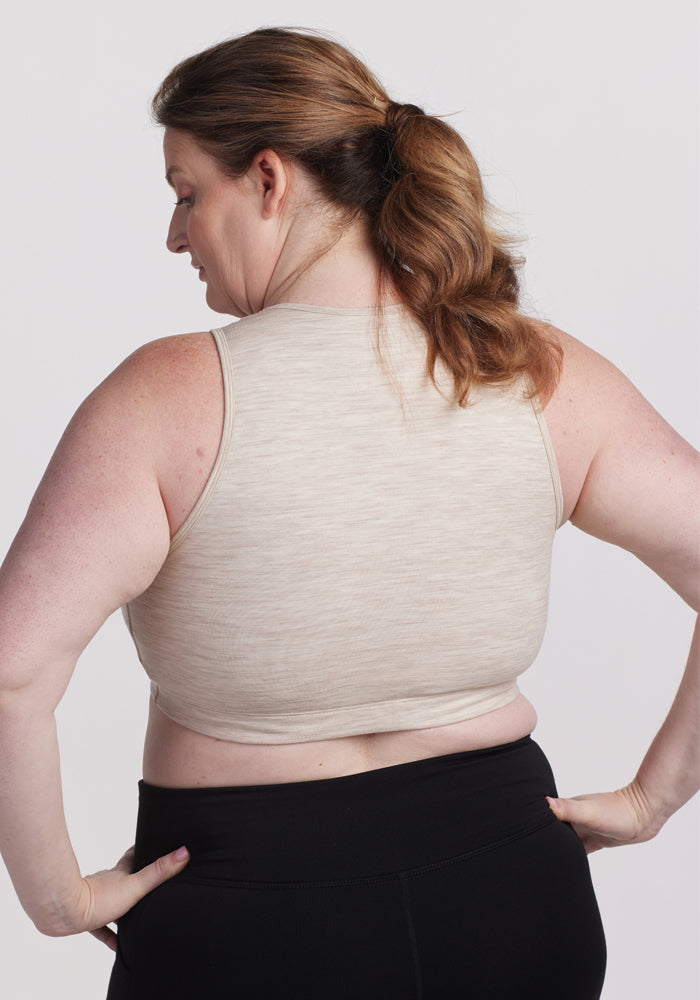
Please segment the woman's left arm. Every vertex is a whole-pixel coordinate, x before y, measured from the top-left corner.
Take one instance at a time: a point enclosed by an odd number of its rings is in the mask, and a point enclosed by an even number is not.
[[[565,497],[565,515],[581,530],[631,551],[659,575],[697,612],[700,602],[700,456],[663,419],[622,374],[611,363],[561,332],[556,332],[564,348],[564,370],[561,383],[546,412],[562,474]],[[551,801],[551,805],[557,817],[573,824],[589,853],[603,847],[647,841],[659,831],[667,819],[700,789],[700,642],[697,623],[687,665],[672,707],[630,784],[617,791]]]
[[[150,890],[182,869],[187,859],[168,855],[138,873],[131,872],[129,852],[112,870],[83,878],[71,845],[64,816],[54,709],[63,695],[81,651],[110,614],[149,585],[169,551],[170,528],[159,486],[159,442],[168,437],[158,423],[162,411],[157,388],[168,365],[167,348],[148,345],[118,368],[80,407],[64,434],[33,499],[26,518],[0,570],[0,850],[23,907],[42,932],[57,936],[88,929],[114,948],[115,936],[105,925],[123,914]]]

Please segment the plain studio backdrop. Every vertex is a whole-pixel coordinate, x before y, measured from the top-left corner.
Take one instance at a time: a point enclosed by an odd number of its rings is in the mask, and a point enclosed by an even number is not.
[[[271,0],[262,7],[212,0],[123,0],[119,3],[27,1],[5,19],[2,36],[3,158],[2,364],[0,370],[2,549],[6,550],[62,430],[80,401],[121,359],[146,340],[226,323],[206,308],[203,287],[185,259],[166,253],[165,238],[173,198],[163,179],[160,132],[148,120],[149,97],[174,63],[211,43],[265,24],[322,28],[363,56],[395,97],[447,116],[472,145],[492,200],[507,214],[506,224],[525,236],[525,307],[590,344],[615,362],[679,431],[697,445],[697,103],[695,2],[604,0],[575,4],[552,0],[493,0],[475,4],[445,0],[415,7],[364,0],[334,8],[324,0]],[[535,736],[551,759],[562,795],[613,789],[629,781],[672,701],[692,630],[690,609],[633,557],[566,526],[555,544],[549,628],[540,655],[521,685],[540,713]],[[109,621],[83,655],[58,713],[68,825],[84,873],[112,866],[132,841],[148,689],[119,614]],[[656,841],[595,854],[590,862],[610,947],[605,1000],[679,1000],[698,996],[698,801],[673,816]],[[21,910],[4,868],[0,874],[0,990],[10,1000],[97,1000],[106,990],[112,954],[88,934],[61,940],[42,938]]]

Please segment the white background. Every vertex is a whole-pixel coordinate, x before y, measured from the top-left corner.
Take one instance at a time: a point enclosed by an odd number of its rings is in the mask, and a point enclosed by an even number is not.
[[[1,548],[7,548],[62,429],[80,401],[123,357],[146,339],[218,325],[186,260],[166,254],[164,242],[172,195],[163,180],[159,131],[148,122],[148,99],[174,62],[222,38],[265,24],[295,24],[325,29],[361,53],[395,97],[453,117],[482,165],[489,193],[527,240],[526,306],[592,345],[618,364],[678,430],[697,444],[697,100],[695,3],[610,0],[574,4],[560,0],[492,0],[473,4],[440,0],[421,6],[358,0],[334,11],[325,0],[270,0],[262,7],[228,2],[28,0],[3,21],[0,66],[2,89],[2,363],[0,367]],[[635,559],[566,527],[560,531],[554,562],[549,635],[522,687],[541,713],[536,736],[552,761],[562,795],[609,789],[629,781],[672,700],[690,634],[690,610]],[[112,865],[132,840],[148,688],[119,618],[113,618],[87,649],[59,711],[66,809],[74,845],[84,872]],[[696,801],[672,818],[655,842],[594,855],[591,862],[610,951],[605,1000],[681,1000],[698,996],[698,805]],[[112,955],[89,935],[57,941],[40,936],[22,912],[4,869],[0,873],[0,991],[11,1000],[96,1000],[106,989]]]

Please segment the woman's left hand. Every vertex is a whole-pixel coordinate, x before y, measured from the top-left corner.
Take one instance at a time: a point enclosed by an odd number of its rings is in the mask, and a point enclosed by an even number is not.
[[[117,934],[107,925],[122,916],[149,892],[183,870],[189,859],[189,855],[186,851],[179,859],[176,855],[182,852],[182,848],[164,856],[137,872],[133,871],[134,851],[133,845],[112,869],[102,871],[83,877],[82,884],[78,923],[69,933],[88,931],[112,950],[116,950]]]
[[[654,838],[666,820],[652,809],[636,778],[628,785],[616,791],[555,799],[547,797],[550,807],[559,819],[572,825],[588,853],[604,848],[644,842]]]

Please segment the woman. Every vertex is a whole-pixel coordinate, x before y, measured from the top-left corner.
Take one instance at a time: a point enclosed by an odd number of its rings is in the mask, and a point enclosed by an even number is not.
[[[531,738],[536,714],[514,683],[536,654],[545,621],[551,537],[564,520],[634,552],[697,607],[697,457],[610,364],[561,332],[519,314],[514,263],[505,240],[490,227],[477,167],[457,133],[412,105],[395,105],[367,69],[342,47],[312,35],[269,28],[216,46],[173,69],[153,102],[176,204],[167,246],[192,258],[212,309],[244,319],[220,330],[152,342],[127,360],[85,401],[66,431],[2,570],[0,847],[23,905],[42,932],[58,935],[89,930],[117,951],[109,999],[159,996],[452,997],[599,997],[606,951],[584,852],[651,838],[699,786],[697,638],[675,704],[630,785],[616,792],[558,801],[549,765]],[[153,685],[136,844],[113,870],[81,878],[63,818],[53,713],[82,649],[109,614],[121,606]]]

